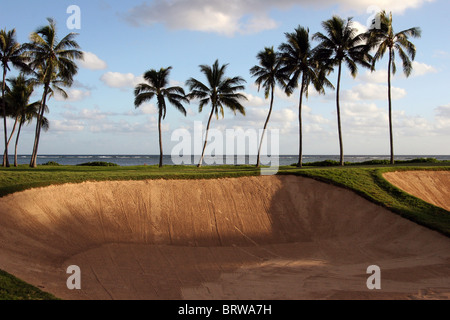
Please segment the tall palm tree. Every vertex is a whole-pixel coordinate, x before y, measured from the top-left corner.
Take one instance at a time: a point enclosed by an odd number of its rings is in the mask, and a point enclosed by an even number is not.
[[[302,125],[302,112],[303,94],[308,98],[308,93],[309,85],[313,83],[314,89],[321,94],[325,94],[324,86],[334,88],[325,76],[325,70],[316,59],[311,44],[308,29],[298,26],[293,33],[285,33],[286,38],[286,42],[280,45],[279,49],[281,53],[281,61],[283,65],[282,73],[287,73],[290,78],[285,88],[286,94],[291,95],[296,87],[298,87],[300,82],[299,113],[299,158],[297,166],[302,167],[303,144]]]
[[[7,136],[6,109],[5,101],[6,83],[6,77],[7,73],[10,69],[9,65],[10,63],[15,67],[22,69],[26,68],[27,59],[23,53],[24,49],[16,40],[16,36],[15,29],[8,31],[4,30],[0,30],[0,60],[3,71],[2,90],[2,114],[4,121],[4,134],[5,150],[3,160],[3,166],[9,167],[9,163],[7,145]]]
[[[29,98],[33,91],[33,86],[30,82],[25,79],[23,75],[19,75],[18,77],[14,77],[7,80],[10,84],[10,88],[9,86],[3,102],[5,106],[6,114],[7,116],[15,119],[14,124],[8,139],[7,138],[7,142],[4,153],[4,157],[7,156],[7,151],[11,140],[15,132],[17,125],[19,121],[19,114],[21,113],[21,109],[28,105]]]
[[[161,120],[166,118],[166,100],[186,116],[186,111],[182,104],[182,102],[190,103],[186,97],[184,89],[178,86],[168,87],[170,71],[172,67],[167,68],[161,68],[159,71],[152,69],[148,71],[144,74],[144,78],[148,83],[142,83],[136,86],[134,94],[135,94],[135,101],[134,103],[136,108],[145,102],[149,101],[154,97],[156,97],[158,110],[158,122],[159,140],[160,154],[159,167],[163,167],[163,150],[162,143]]]
[[[31,42],[25,45],[28,54],[31,59],[30,66],[36,72],[38,84],[43,85],[43,92],[36,127],[35,138],[32,155],[30,163],[30,167],[36,167],[36,161],[42,124],[42,120],[47,100],[55,91],[59,91],[64,98],[68,96],[59,86],[71,87],[74,77],[78,71],[78,67],[75,61],[77,59],[83,59],[83,53],[79,50],[80,46],[75,40],[77,33],[70,33],[58,41],[56,25],[54,19],[48,18],[48,25],[39,28],[30,35]]]
[[[262,86],[264,88],[265,98],[268,99],[270,94],[270,105],[268,114],[264,126],[258,151],[256,167],[260,168],[260,156],[262,144],[266,129],[272,112],[274,99],[274,91],[277,83],[284,87],[285,85],[286,76],[281,69],[281,61],[278,54],[273,47],[266,47],[256,55],[260,65],[253,66],[250,70],[250,74],[254,77],[256,77],[255,83],[258,87],[258,92]]]
[[[386,12],[384,11],[380,13],[380,19],[381,23],[379,29],[375,29],[369,30],[369,42],[372,48],[376,48],[376,52],[373,58],[372,70],[374,70],[376,62],[382,58],[388,50],[389,59],[388,64],[388,98],[389,120],[390,142],[390,163],[394,164],[393,128],[392,121],[391,81],[391,75],[396,73],[395,55],[396,51],[402,60],[403,67],[403,71],[406,77],[409,77],[413,69],[411,60],[415,60],[416,50],[415,45],[409,41],[409,37],[418,38],[421,36],[421,32],[420,28],[416,27],[404,30],[397,33],[394,32],[393,25],[392,13],[387,16]]]
[[[37,119],[40,102],[38,101],[31,103],[29,103],[30,98],[34,90],[32,80],[25,78],[23,74],[22,74],[17,77],[8,79],[11,88],[8,92],[5,98],[8,112],[7,114],[15,119],[14,125],[7,143],[8,147],[18,124],[19,125],[15,145],[14,165],[16,168],[18,164],[17,159],[17,149],[22,126],[27,122],[30,123],[35,117]],[[49,127],[49,122],[47,118],[43,116],[42,121],[43,121],[42,126],[46,132]],[[45,111],[48,111],[47,106]]]
[[[41,102],[37,101],[26,106],[22,111],[18,118],[19,120],[19,125],[15,143],[14,166],[17,167],[18,163],[17,155],[19,139],[22,127],[25,123],[30,124],[34,119],[38,119],[40,115],[39,112],[40,103]],[[41,119],[41,127],[45,132],[48,131],[50,127],[50,123],[47,117],[43,116]],[[48,112],[48,106],[45,107],[45,112]]]
[[[212,66],[204,65],[199,66],[201,71],[207,79],[208,83],[205,84],[194,78],[188,79],[186,83],[191,92],[188,95],[189,99],[199,99],[199,112],[201,112],[204,106],[210,103],[211,105],[211,110],[207,125],[205,136],[205,140],[200,160],[197,167],[201,167],[202,164],[207,143],[209,129],[213,114],[215,114],[218,120],[219,112],[224,118],[224,106],[230,109],[236,114],[236,110],[245,116],[245,109],[239,100],[248,100],[242,93],[236,92],[246,89],[242,84],[246,82],[243,78],[238,76],[231,78],[225,77],[225,72],[227,68],[228,64],[221,65],[220,67],[218,59]]]
[[[369,53],[369,48],[364,40],[365,38],[363,34],[357,34],[357,29],[352,26],[352,17],[346,20],[334,15],[331,19],[322,22],[322,26],[325,31],[325,34],[319,32],[313,35],[313,39],[320,41],[316,49],[316,58],[328,68],[338,67],[338,75],[336,93],[336,100],[338,127],[340,151],[340,166],[344,165],[343,143],[341,126],[340,105],[339,100],[342,66],[343,62],[348,67],[353,77],[356,77],[358,69],[358,64],[364,67],[370,68],[372,58]]]

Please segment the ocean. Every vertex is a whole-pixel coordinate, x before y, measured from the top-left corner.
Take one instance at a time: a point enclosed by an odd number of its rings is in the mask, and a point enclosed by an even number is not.
[[[77,165],[89,162],[111,162],[121,166],[154,165],[159,164],[159,155],[38,155],[37,160],[38,165],[50,162],[56,162],[62,165]],[[256,164],[256,156],[220,156],[215,158],[205,156],[204,161],[204,165],[214,165],[227,164],[231,165]],[[362,162],[372,160],[385,160],[391,158],[387,155],[345,155],[343,159],[347,162]],[[305,155],[303,158],[303,163],[331,160],[339,161],[339,155]],[[417,158],[435,158],[439,160],[450,160],[450,155],[400,155],[395,157],[396,160],[409,160]],[[297,162],[299,156],[293,155],[279,155],[278,160],[280,166],[293,164]],[[18,155],[18,164],[28,164],[30,161],[30,155]],[[164,164],[169,165],[180,164],[173,161],[171,155],[165,155],[163,159]],[[188,165],[197,165],[200,156],[191,156],[187,163],[181,163]],[[270,164],[268,158],[261,157],[262,164]],[[14,158],[11,154],[9,157],[10,164],[14,164]]]

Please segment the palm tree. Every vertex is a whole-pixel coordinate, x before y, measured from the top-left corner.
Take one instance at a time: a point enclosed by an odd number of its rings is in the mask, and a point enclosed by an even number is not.
[[[324,86],[334,88],[325,76],[325,70],[316,59],[311,44],[308,29],[298,26],[293,33],[285,33],[286,39],[286,43],[281,44],[279,48],[281,55],[281,59],[283,66],[282,73],[287,73],[290,78],[285,88],[286,94],[291,95],[295,88],[299,87],[299,79],[300,81],[299,116],[299,158],[297,166],[302,167],[303,144],[302,141],[302,103],[304,93],[307,99],[309,86],[312,83],[315,89],[321,94],[325,94]]]
[[[59,86],[71,87],[74,77],[78,71],[78,67],[75,61],[77,59],[83,59],[83,52],[77,49],[81,48],[75,40],[76,33],[70,33],[58,41],[56,25],[53,19],[48,18],[48,25],[41,27],[30,35],[31,42],[25,45],[28,54],[31,59],[30,66],[36,72],[37,78],[37,83],[44,87],[36,127],[35,138],[32,155],[30,163],[30,167],[36,167],[36,161],[42,124],[42,120],[47,100],[56,91],[60,92],[65,99],[67,95]]]
[[[39,112],[40,102],[38,101],[33,103],[26,106],[26,108],[23,108],[19,116],[19,126],[17,134],[15,143],[14,166],[17,167],[18,163],[17,155],[19,139],[21,131],[21,129],[25,123],[30,124],[34,119],[38,119],[40,115]],[[41,128],[46,132],[49,130],[50,126],[49,120],[44,115],[41,119]],[[48,106],[45,107],[45,112],[48,112]]]
[[[158,112],[159,116],[158,121],[159,141],[160,153],[159,167],[163,167],[163,149],[162,144],[161,121],[166,115],[166,98],[172,105],[186,116],[186,111],[182,104],[182,102],[190,103],[185,94],[184,89],[178,86],[168,87],[169,81],[169,74],[172,67],[162,68],[158,71],[153,69],[148,71],[144,74],[144,79],[150,84],[142,83],[136,86],[134,94],[135,94],[135,101],[134,103],[136,108],[145,102],[149,101],[155,96],[157,100]]]
[[[7,156],[7,151],[11,140],[15,132],[17,125],[19,121],[19,114],[21,113],[21,109],[28,105],[29,98],[33,91],[33,87],[31,83],[26,80],[22,74],[17,77],[8,79],[10,86],[7,91],[3,104],[5,105],[6,115],[15,119],[14,125],[7,142],[4,153],[4,157]]]
[[[250,69],[250,74],[254,77],[256,77],[255,83],[258,87],[258,92],[262,86],[264,88],[265,98],[268,99],[270,94],[270,105],[268,114],[264,126],[258,151],[256,167],[260,168],[260,156],[262,144],[266,129],[272,112],[274,99],[274,91],[277,83],[284,87],[285,85],[286,75],[281,70],[281,61],[277,52],[275,52],[273,47],[266,47],[256,55],[260,65],[256,65]]]
[[[380,60],[385,54],[387,50],[389,52],[388,73],[388,94],[389,116],[390,146],[390,163],[394,164],[393,128],[392,123],[392,112],[391,89],[391,75],[396,73],[395,55],[396,51],[402,60],[403,67],[403,71],[406,77],[409,77],[412,71],[412,64],[411,60],[415,60],[416,49],[415,45],[408,40],[409,37],[418,38],[421,36],[421,32],[420,28],[416,27],[408,29],[395,33],[392,24],[393,21],[391,12],[388,17],[385,11],[380,13],[380,21],[381,19],[380,29],[375,29],[369,30],[368,35],[371,47],[376,49],[372,65],[372,70],[374,70],[376,61]]]
[[[5,150],[3,160],[3,166],[9,167],[9,163],[7,145],[7,134],[6,111],[5,99],[6,85],[6,77],[7,71],[10,71],[9,62],[14,66],[22,69],[26,68],[27,58],[23,54],[24,49],[16,40],[16,36],[15,29],[8,31],[4,30],[0,30],[0,60],[2,67],[3,71],[2,90],[2,114],[4,121],[4,134]]]
[[[331,19],[321,22],[326,34],[318,32],[313,37],[314,40],[319,40],[320,42],[316,49],[316,59],[322,63],[328,68],[333,68],[338,66],[338,75],[336,93],[336,100],[338,127],[340,150],[340,166],[344,165],[343,145],[342,136],[339,98],[342,66],[344,62],[349,69],[353,77],[356,77],[358,69],[358,64],[364,67],[370,68],[372,58],[369,53],[369,48],[364,41],[364,35],[357,33],[357,29],[352,27],[352,18],[348,18],[346,21],[336,15]]]
[[[34,90],[32,81],[25,78],[22,74],[17,77],[8,79],[11,88],[8,92],[5,98],[8,112],[6,113],[15,119],[14,125],[7,143],[8,147],[18,124],[19,126],[15,145],[14,166],[17,167],[17,151],[19,138],[22,126],[27,122],[30,123],[35,118],[37,118],[40,102],[29,103],[29,100]],[[46,132],[49,127],[49,122],[47,118],[43,116],[42,121],[43,121],[42,126]],[[48,111],[47,106],[45,111]]]
[[[241,93],[236,92],[245,89],[245,88],[242,84],[246,82],[243,78],[238,76],[231,78],[225,77],[225,72],[227,68],[228,64],[225,64],[219,67],[219,62],[217,59],[212,66],[204,65],[199,66],[202,73],[206,76],[208,83],[207,85],[194,78],[188,79],[186,83],[191,92],[188,95],[189,99],[200,99],[199,108],[199,112],[202,112],[204,106],[211,103],[211,111],[207,125],[204,144],[201,157],[197,167],[201,167],[202,164],[207,143],[209,129],[213,114],[215,114],[218,120],[219,112],[224,118],[224,106],[228,108],[234,112],[238,111],[245,116],[245,107],[238,101],[241,99],[247,100],[247,98]]]

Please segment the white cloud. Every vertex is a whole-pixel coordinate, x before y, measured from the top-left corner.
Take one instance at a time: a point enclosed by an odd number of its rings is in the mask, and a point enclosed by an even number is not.
[[[197,114],[192,108],[188,107],[187,109],[186,107],[187,115],[190,116],[196,116]]]
[[[375,103],[355,102],[346,102],[342,104],[341,112],[343,133],[347,135],[371,137],[386,137],[389,132],[389,121],[387,108],[379,108]],[[394,135],[406,137],[419,136],[429,136],[435,134],[436,124],[418,115],[411,116],[402,110],[393,110],[393,121]]]
[[[187,30],[216,33],[228,36],[232,36],[238,33],[245,34],[256,33],[264,30],[273,29],[278,26],[278,22],[271,18],[269,14],[273,9],[282,10],[288,10],[295,6],[323,8],[338,6],[341,10],[353,12],[372,14],[366,10],[374,5],[374,0],[324,0],[320,1],[314,0],[232,0],[225,1],[219,0],[173,0],[169,1],[161,0],[154,0],[145,2],[129,10],[124,18],[131,24],[137,26],[150,26],[156,24],[163,24],[170,29],[179,30]],[[400,0],[396,1],[386,0],[378,0],[375,4],[381,8],[398,13],[402,13],[408,8],[416,8],[431,0]],[[359,29],[363,29],[364,25],[358,24]]]
[[[450,56],[450,52],[449,52],[442,50],[436,50],[433,55],[432,57],[435,58],[449,58]]]
[[[145,81],[144,80],[142,76],[135,76],[134,74],[130,73],[108,72],[101,76],[100,80],[106,84],[108,86],[112,88],[131,88],[135,87],[135,86],[140,83]]]
[[[380,69],[372,72],[367,70],[363,75],[358,76],[357,80],[362,80],[363,82],[376,83],[387,83],[388,79],[388,69]],[[411,76],[421,76],[426,74],[438,72],[437,69],[430,65],[420,62],[414,61],[412,62],[413,70]],[[394,75],[392,75],[392,79],[398,78],[402,78],[402,79],[406,78],[403,73],[402,69],[401,61],[397,61],[397,73]]]
[[[372,71],[367,71],[363,74],[358,77],[358,79],[364,81],[364,82],[375,83],[387,83],[388,79],[388,71],[385,69],[381,69],[371,72]]]
[[[144,122],[130,122],[123,119],[116,121],[111,120],[107,118],[90,125],[89,128],[90,131],[96,133],[143,133],[158,132],[158,122],[156,117],[152,116],[146,118]],[[168,132],[170,129],[170,124],[166,122],[162,122],[161,128],[162,132]]]
[[[450,120],[450,104],[448,104],[446,105],[440,106],[436,108],[435,107],[435,111],[438,117],[446,118]]]
[[[284,108],[285,109],[278,110],[272,114],[272,118],[274,122],[276,122],[280,124],[283,124],[291,122],[298,120],[298,116],[294,111],[290,109]]]
[[[63,98],[60,94],[56,93],[54,97],[56,101],[67,101],[71,102],[80,101],[86,98],[91,96],[91,91],[87,91],[78,89],[68,89],[70,90],[65,90],[68,95],[68,98],[66,99]]]
[[[83,109],[77,113],[75,113],[68,111],[62,114],[63,117],[67,120],[91,120],[96,121],[104,119],[108,117],[108,116],[115,115],[117,115],[111,112],[104,112],[96,108],[97,109]]]
[[[84,55],[84,59],[79,61],[80,66],[87,69],[92,70],[103,70],[107,68],[107,64],[92,52],[83,52]]]
[[[413,61],[412,64],[413,67],[412,76],[420,76],[431,73],[436,73],[437,71],[433,66],[422,63],[415,61]]]
[[[448,105],[440,106],[438,107],[434,110],[436,114],[435,118],[436,124],[435,124],[437,133],[441,133],[446,135],[450,135],[450,104],[446,104]]]
[[[221,1],[208,1],[208,2],[196,0],[190,1],[174,1],[172,2],[157,0],[148,4],[144,3],[131,9],[127,14],[126,18],[130,23],[138,26],[145,25],[152,25],[158,23],[162,23],[171,29],[184,29],[207,32],[214,32],[230,36],[236,33],[239,29],[239,20],[243,16],[236,11],[240,5],[235,1],[229,1],[225,2]]]
[[[368,8],[377,8],[386,10],[387,12],[391,11],[399,14],[403,13],[406,9],[411,8],[417,8],[421,6],[425,3],[435,1],[433,0],[398,0],[394,1],[390,0],[380,0],[376,1],[372,0],[345,0],[335,1],[327,0],[326,3],[335,3],[339,4],[342,9],[347,10],[354,10],[360,12],[374,13],[371,11],[369,12]]]
[[[51,120],[51,125],[50,130],[57,132],[73,132],[88,131],[95,133],[142,133],[157,132],[158,126],[157,117],[153,115],[158,112],[153,104],[143,104],[141,109],[137,113],[133,112],[117,113],[100,110],[98,107],[91,109],[83,109],[79,112],[67,111],[59,114],[63,119]],[[167,132],[170,128],[170,123],[166,121],[162,121],[162,131]],[[135,115],[147,115],[136,120],[131,120],[137,118],[123,118],[123,116],[133,116]]]
[[[263,129],[264,122],[266,121],[268,114],[269,108],[257,107],[250,107],[246,109],[246,115],[245,117],[238,114],[237,116],[230,114],[230,117],[226,117],[214,123],[213,125],[215,129],[224,130],[228,128],[240,128],[244,130],[253,129],[258,131]],[[278,129],[281,135],[286,136],[292,134],[295,136],[298,135],[298,108],[274,108],[271,115],[267,129]],[[303,105],[302,109],[303,121],[303,129],[305,133],[325,133],[329,125],[330,121],[319,114],[315,114],[309,106]]]
[[[368,27],[365,25],[355,20],[353,20],[353,22],[352,27],[356,29],[357,34],[364,33],[368,31]]]
[[[277,86],[274,93],[275,97],[285,101],[287,101],[294,104],[295,103],[297,103],[298,105],[299,93],[300,89],[295,90],[290,96],[287,95],[284,90],[278,86]],[[312,91],[312,90],[309,90],[311,95]]]
[[[386,85],[382,85],[370,83],[355,85],[351,90],[344,90],[342,93],[342,100],[347,101],[370,100],[387,100],[388,89]],[[406,96],[406,90],[402,88],[392,87],[391,85],[391,96],[393,100],[397,100],[402,98]]]
[[[94,87],[83,83],[75,79],[72,86],[73,88],[89,90],[89,91],[94,89]]]
[[[148,103],[144,103],[135,110],[137,110],[139,115],[153,115],[158,113],[158,110],[154,104]]]
[[[247,100],[245,103],[246,106],[251,107],[267,106],[270,104],[270,100],[268,99],[266,100],[260,97],[247,93],[242,93],[246,96]]]
[[[341,111],[342,115],[343,130],[348,134],[349,133],[361,135],[378,135],[386,129],[388,125],[388,115],[386,111],[380,108],[378,108],[376,104],[372,103],[351,102],[347,102],[342,105]]]
[[[413,137],[411,136],[421,137],[435,135],[436,126],[433,123],[421,116],[412,116],[408,115],[403,111],[398,112],[394,112],[393,116],[393,120],[394,132],[399,135],[407,137]]]
[[[278,23],[274,20],[269,17],[265,14],[260,15],[252,17],[247,23],[246,23],[242,29],[242,33],[247,34],[253,34],[266,30],[276,29],[278,27]]]
[[[62,132],[76,132],[83,131],[85,127],[83,122],[78,120],[69,120],[66,119],[62,120],[51,120],[50,126],[51,125],[50,129],[51,131]]]

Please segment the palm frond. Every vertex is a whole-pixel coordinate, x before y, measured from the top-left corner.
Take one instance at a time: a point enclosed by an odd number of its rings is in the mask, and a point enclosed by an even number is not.
[[[51,97],[54,96],[55,93],[58,93],[63,99],[67,99],[69,97],[67,93],[64,89],[57,85],[53,84],[51,88],[51,92],[49,96]]]
[[[46,133],[50,128],[50,122],[48,118],[46,117],[42,117],[41,120],[41,124],[42,130],[43,128]]]
[[[207,98],[204,98],[200,100],[199,105],[199,113],[201,113],[204,107],[204,106],[208,105],[210,100],[208,96]]]
[[[273,47],[265,47],[262,51],[258,52],[257,57],[259,64],[260,65],[256,65],[250,69],[250,74],[254,77],[256,77],[255,83],[258,87],[258,92],[261,86],[263,86],[265,92],[265,96],[267,100],[270,90],[270,88],[273,87],[276,81],[276,75],[279,64],[278,62],[279,60],[276,52],[275,52]]]
[[[355,61],[348,57],[347,56],[344,60],[353,78],[355,78],[357,74],[358,70],[357,66],[355,62]]]
[[[396,34],[396,36],[403,35],[407,37],[420,38],[422,33],[421,28],[417,27],[413,27],[402,31]]]
[[[397,41],[396,45],[398,45],[406,49],[407,53],[412,60],[416,59],[415,58],[416,53],[416,49],[415,45],[411,42],[410,42],[406,36],[402,35],[397,35]]]
[[[225,77],[225,72],[227,68],[228,64],[220,65],[217,59],[212,66],[204,65],[200,65],[200,70],[204,75],[208,82],[208,86],[193,77],[186,81],[186,85],[190,88],[190,92],[187,96],[190,100],[195,99],[200,99],[199,112],[203,110],[204,106],[210,103],[212,107],[212,111],[218,118],[219,112],[223,115],[223,105],[233,110],[239,99],[247,99],[245,95],[236,92],[245,89],[244,84],[246,80],[241,77]],[[242,105],[241,110],[245,112]],[[234,103],[230,102],[234,99]]]
[[[392,74],[396,74],[396,69],[397,71],[395,60],[395,55],[396,57],[395,51],[391,49],[390,52],[392,61],[391,62]]]
[[[140,106],[144,103],[149,101],[153,99],[153,97],[157,94],[154,92],[141,92],[141,93],[135,96],[135,98],[134,102],[135,108],[138,108]]]
[[[206,93],[209,92],[210,89],[204,84],[198,80],[193,78],[191,78],[186,81],[186,85],[188,86],[191,91],[193,90]]]
[[[185,117],[187,113],[186,110],[178,98],[173,96],[169,96],[168,99],[169,102],[178,110],[179,110]]]
[[[157,89],[155,87],[145,83],[141,83],[136,86],[134,90],[134,95],[136,96],[142,93],[147,92],[151,92],[156,93]]]
[[[406,77],[409,77],[412,71],[412,65],[411,61],[406,53],[405,53],[400,45],[396,44],[395,46],[400,57],[402,61],[403,69],[403,71]]]

